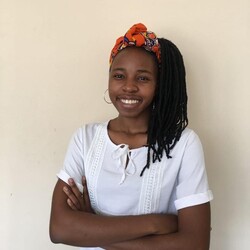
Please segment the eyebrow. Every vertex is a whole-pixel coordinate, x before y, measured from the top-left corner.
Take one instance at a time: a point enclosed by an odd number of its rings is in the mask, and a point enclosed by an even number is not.
[[[136,72],[143,73],[154,74],[150,71],[146,70],[141,69],[143,70],[139,70]]]
[[[110,71],[125,71],[125,69],[123,68],[114,68]]]
[[[140,69],[136,71],[139,73],[147,73],[152,75],[153,73],[150,71],[144,69]],[[110,71],[125,71],[123,72],[127,71],[123,68],[115,68]]]

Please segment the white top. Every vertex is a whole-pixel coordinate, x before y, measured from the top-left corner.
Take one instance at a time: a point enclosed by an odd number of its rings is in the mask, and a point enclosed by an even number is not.
[[[198,137],[191,129],[186,128],[183,132],[179,140],[170,154],[173,157],[169,159],[164,155],[160,162],[151,163],[149,169],[146,169],[142,177],[140,177],[141,172],[146,164],[147,154],[147,147],[142,147],[135,149],[129,149],[128,145],[123,144],[117,145],[112,142],[109,137],[107,128],[108,122],[85,125],[76,131],[71,140],[66,155],[63,168],[57,176],[67,183],[70,177],[74,179],[82,192],[81,178],[85,175],[87,180],[90,199],[92,207],[96,213],[106,215],[133,215],[155,213],[169,213],[176,214],[179,209],[208,202],[213,198],[212,193],[209,189],[208,185],[203,153],[202,146]],[[100,248],[81,248],[84,249],[102,249]],[[129,159],[127,168],[125,163]]]

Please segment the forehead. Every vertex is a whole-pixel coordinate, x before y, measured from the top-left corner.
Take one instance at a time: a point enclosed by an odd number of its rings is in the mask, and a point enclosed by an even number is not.
[[[119,52],[114,59],[112,64],[111,67],[116,66],[122,64],[132,64],[130,63],[136,64],[140,64],[141,66],[148,67],[152,67],[157,68],[158,65],[156,57],[153,53],[149,52],[142,48],[134,47],[127,47]]]

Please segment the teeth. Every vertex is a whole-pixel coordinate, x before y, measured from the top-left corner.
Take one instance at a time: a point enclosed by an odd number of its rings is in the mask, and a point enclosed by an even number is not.
[[[121,102],[125,104],[135,104],[139,102],[138,100],[131,100],[125,99],[121,99]]]

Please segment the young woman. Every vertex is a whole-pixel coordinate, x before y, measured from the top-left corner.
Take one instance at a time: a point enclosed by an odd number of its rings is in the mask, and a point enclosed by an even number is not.
[[[63,168],[58,175],[58,181],[55,187],[52,204],[50,227],[50,234],[52,242],[84,247],[81,249],[102,249],[117,250],[121,249],[137,250],[158,249],[205,250],[209,249],[210,231],[210,202],[212,194],[208,187],[202,147],[198,137],[191,129],[187,128],[187,99],[185,77],[185,70],[182,57],[179,51],[173,43],[163,38],[159,39],[142,24],[136,24],[123,36],[119,38],[111,52],[108,93],[112,103],[118,111],[118,117],[103,123],[88,124],[78,129],[73,136],[68,148]]]

